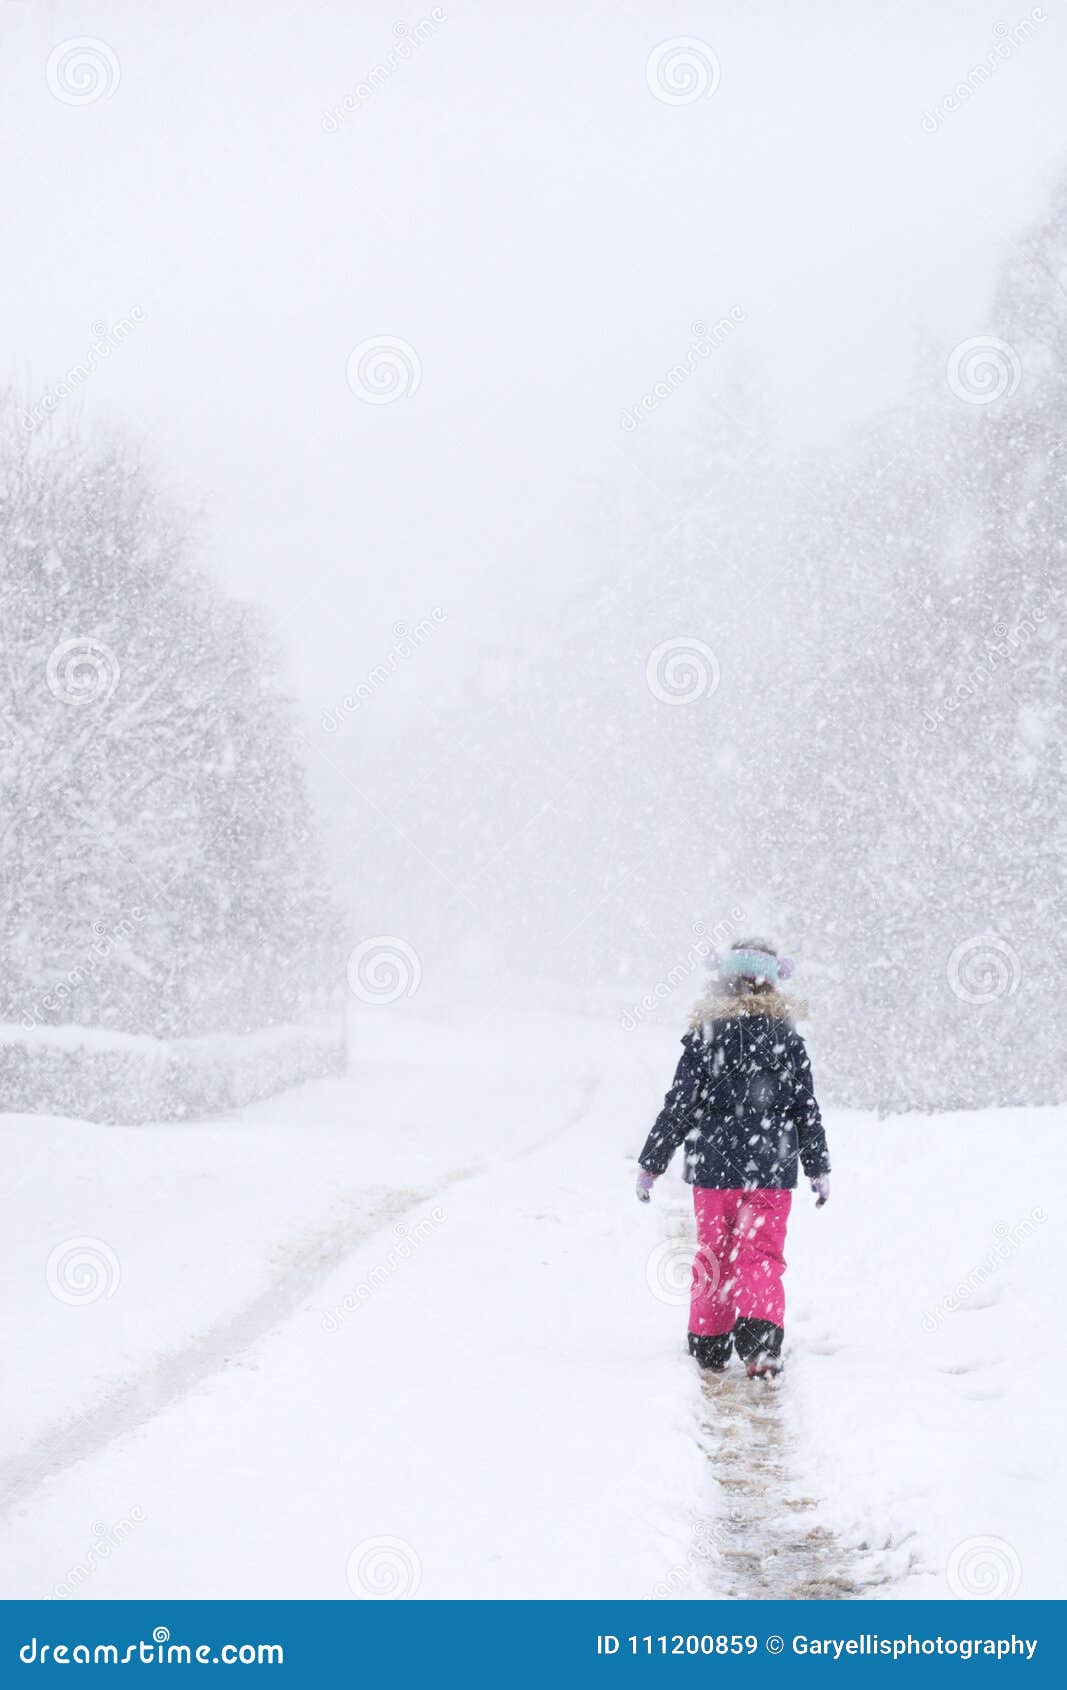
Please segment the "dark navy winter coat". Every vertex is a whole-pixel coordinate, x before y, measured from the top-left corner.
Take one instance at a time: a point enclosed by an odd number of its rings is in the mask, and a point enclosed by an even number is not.
[[[640,1167],[659,1175],[666,1170],[675,1150],[685,1141],[685,1180],[691,1184],[714,1189],[795,1188],[798,1159],[808,1179],[830,1172],[829,1157],[805,1044],[789,1018],[788,1001],[773,993],[701,1005],[703,1015],[686,1034],[674,1081],[640,1156]]]

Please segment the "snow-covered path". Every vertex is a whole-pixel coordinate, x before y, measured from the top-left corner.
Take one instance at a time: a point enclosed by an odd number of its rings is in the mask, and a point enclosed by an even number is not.
[[[790,1233],[790,1369],[780,1388],[755,1392],[739,1377],[701,1383],[683,1351],[690,1220],[684,1186],[664,1180],[649,1211],[632,1201],[632,1157],[671,1073],[675,1039],[658,1030],[627,1033],[590,1018],[410,1007],[359,1022],[352,1078],[310,1087],[228,1121],[138,1131],[7,1117],[8,1155],[22,1170],[7,1229],[15,1297],[0,1541],[6,1595],[310,1597],[406,1592],[427,1596],[946,1595],[991,1571],[997,1594],[1055,1595],[1062,1478],[1054,1470],[1052,1226],[1059,1200],[1055,1110],[893,1121],[831,1116],[835,1197],[818,1216],[800,1192]],[[94,1239],[106,1296],[63,1301],[46,1282],[48,1255],[67,1239]]]

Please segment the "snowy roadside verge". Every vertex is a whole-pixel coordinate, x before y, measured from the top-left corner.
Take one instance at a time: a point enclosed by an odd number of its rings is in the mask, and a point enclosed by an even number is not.
[[[507,1050],[492,1019],[470,1028],[454,1016],[433,1023],[393,1015],[358,1027],[353,1075],[303,1087],[226,1118],[131,1129],[37,1115],[0,1115],[7,1159],[18,1171],[11,1190],[4,1248],[9,1286],[9,1343],[19,1362],[0,1385],[4,1477],[27,1476],[25,1463],[43,1436],[48,1449],[77,1451],[98,1408],[130,1406],[142,1391],[163,1401],[176,1364],[214,1350],[214,1339],[253,1309],[276,1322],[286,1313],[286,1289],[309,1285],[363,1237],[461,1172],[535,1141],[545,1122],[564,1120],[580,1089],[577,1063],[543,1073],[536,1049],[527,1057]],[[441,1109],[442,1092],[464,1098],[461,1116]],[[33,1459],[31,1469],[48,1472],[48,1460]],[[517,1084],[524,1095],[522,1110],[513,1104]]]
[[[1063,1598],[1064,1469],[1057,1455],[1064,1375],[1057,1293],[1057,1218],[1064,1211],[1063,1109],[1045,1107],[889,1119],[843,1114],[830,1119],[835,1193],[826,1212],[798,1204],[791,1239],[794,1350],[788,1383],[808,1464],[807,1481],[825,1499],[821,1515],[841,1542],[903,1553],[902,1580],[887,1593],[897,1596]]]
[[[585,1083],[560,1110],[549,1111],[513,1067],[508,1138],[488,1161],[407,1217],[419,1245],[374,1283],[373,1296],[352,1300],[390,1235],[369,1239],[280,1328],[142,1426],[64,1473],[9,1516],[4,1536],[18,1592],[39,1595],[62,1586],[93,1520],[119,1521],[137,1509],[137,1530],[75,1592],[83,1596],[228,1594],[344,1597],[372,1595],[375,1576],[408,1579],[426,1596],[649,1595],[664,1579],[690,1578],[691,1526],[705,1465],[693,1432],[694,1381],[678,1341],[655,1342],[660,1303],[648,1290],[649,1257],[659,1235],[627,1196],[632,1176],[619,1140],[635,1078],[603,1035],[609,1070],[595,1086],[588,1070],[590,1036],[540,1025],[572,1083],[576,1060],[585,1064]],[[470,1102],[436,1070],[440,1108],[464,1120]],[[268,1534],[253,1528],[266,1509],[273,1524]]]
[[[7,1107],[14,1112],[50,1112],[112,1124],[138,1125],[191,1118],[244,1106],[292,1086],[345,1071],[346,1053],[344,1027],[336,1015],[333,1025],[296,1024],[267,1027],[249,1033],[170,1039],[120,1033],[96,1027],[0,1024],[0,1085]]]

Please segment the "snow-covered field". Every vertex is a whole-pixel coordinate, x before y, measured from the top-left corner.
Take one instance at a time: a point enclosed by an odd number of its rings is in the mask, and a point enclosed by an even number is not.
[[[700,1380],[683,1347],[690,1224],[687,1190],[672,1175],[644,1210],[632,1198],[633,1158],[674,1069],[674,1034],[579,1016],[428,1008],[422,998],[356,1020],[352,1072],[212,1122],[133,1129],[21,1116],[2,1118],[10,1193],[5,1226],[8,1319],[0,1546],[5,1596],[162,1597],[501,1597],[689,1595],[1061,1596],[1062,1473],[1056,1455],[1061,1373],[1052,1231],[1062,1207],[1062,1110],[887,1119],[830,1113],[833,1199],[818,1215],[801,1189],[791,1221],[787,1373],[778,1387]]]

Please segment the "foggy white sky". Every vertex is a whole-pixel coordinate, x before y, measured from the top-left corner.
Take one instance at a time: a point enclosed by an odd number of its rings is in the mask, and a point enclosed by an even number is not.
[[[995,327],[987,311],[991,279],[1009,233],[1035,216],[1066,154],[1062,95],[1067,48],[1064,7],[1049,0],[1033,35],[933,134],[921,122],[1028,9],[916,0],[857,7],[840,0],[723,5],[446,3],[438,30],[366,103],[331,132],[322,122],[395,41],[394,29],[431,11],[384,4],[135,4],[130,0],[2,0],[0,71],[8,245],[3,373],[32,400],[87,353],[93,325],[141,309],[145,320],[83,388],[73,410],[142,431],[178,485],[208,508],[216,561],[237,591],[265,600],[280,617],[307,707],[317,713],[388,649],[393,625],[445,608],[450,630],[393,692],[437,686],[475,638],[515,633],[517,608],[565,589],[577,563],[576,515],[590,475],[634,475],[620,414],[687,352],[693,320],[713,322],[738,305],[746,317],[729,344],[692,378],[713,392],[737,355],[752,364],[788,438],[818,439],[903,392],[920,327],[945,347]],[[423,372],[417,393],[389,405],[363,404],[346,384],[346,358],[358,341],[398,336],[416,348]],[[645,61],[660,41],[689,35],[707,43],[722,64],[714,95],[676,107],[649,93]],[[111,98],[67,105],[49,90],[45,65],[56,44],[84,35],[107,43],[122,71]]]

